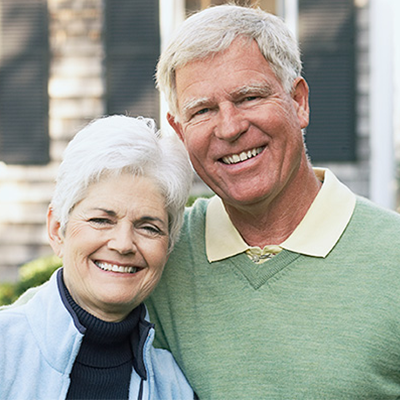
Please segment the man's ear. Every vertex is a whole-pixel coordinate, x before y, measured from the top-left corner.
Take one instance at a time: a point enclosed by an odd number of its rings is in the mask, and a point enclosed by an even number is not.
[[[58,257],[62,258],[63,254],[64,239],[61,231],[60,223],[56,219],[53,212],[51,204],[48,209],[47,216],[47,228],[48,236],[50,244],[54,252]]]
[[[170,125],[174,130],[177,134],[181,141],[184,142],[184,138],[182,126],[179,122],[177,122],[174,116],[173,116],[169,113],[167,113],[167,120]]]
[[[303,129],[307,127],[309,123],[309,88],[307,82],[302,77],[298,77],[294,82],[292,90],[292,98],[295,103],[296,112],[298,117],[301,128]]]

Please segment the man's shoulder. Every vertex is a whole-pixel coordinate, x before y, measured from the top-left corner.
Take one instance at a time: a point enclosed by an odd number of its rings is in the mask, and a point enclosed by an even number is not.
[[[175,270],[179,265],[185,265],[189,264],[196,253],[196,259],[201,256],[202,259],[206,257],[204,250],[206,215],[209,199],[203,198],[198,198],[191,207],[187,207],[185,211],[185,217],[183,226],[178,240],[175,244],[166,266],[165,270],[169,270],[173,264]],[[164,276],[166,273],[164,270]]]
[[[186,235],[195,229],[196,230],[200,229],[205,223],[207,209],[210,199],[208,198],[204,198],[199,197],[195,201],[190,207],[186,207],[185,212],[184,219],[184,223],[182,229],[182,233],[186,234]]]
[[[198,197],[191,206],[185,208],[185,217],[188,218],[195,216],[202,215],[204,215],[206,212],[208,204],[209,204],[210,198],[200,197]]]
[[[357,199],[355,211],[355,215],[361,217],[361,221],[368,223],[374,222],[374,224],[389,224],[389,226],[400,227],[400,215],[398,212],[384,208],[363,197],[357,196]]]
[[[356,242],[369,248],[375,248],[379,243],[380,252],[385,253],[388,259],[392,256],[398,259],[400,255],[400,213],[382,207],[374,203],[367,199],[361,197],[357,197],[357,201],[353,216],[346,232],[350,233],[350,238],[354,246]]]

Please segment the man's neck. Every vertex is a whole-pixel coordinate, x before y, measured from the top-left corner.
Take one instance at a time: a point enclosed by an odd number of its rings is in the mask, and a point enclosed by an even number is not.
[[[228,214],[232,222],[246,243],[251,246],[257,246],[262,248],[267,245],[279,245],[290,236],[302,220],[307,212],[318,193],[322,183],[316,178],[310,166],[304,179],[299,180],[300,184],[293,182],[288,188],[273,199],[265,199],[261,202],[239,208],[224,202]]]

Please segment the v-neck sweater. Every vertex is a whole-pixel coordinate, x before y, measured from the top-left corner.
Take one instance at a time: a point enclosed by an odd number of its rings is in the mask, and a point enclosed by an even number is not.
[[[284,250],[263,265],[254,264],[244,253],[214,262],[208,262],[205,249],[205,223],[208,200],[200,199],[187,211],[181,237],[169,259],[161,280],[147,303],[151,319],[156,325],[156,346],[170,349],[200,399],[299,399],[352,400],[400,398],[400,215],[382,209],[359,196],[350,222],[336,244],[326,257],[317,257]]]

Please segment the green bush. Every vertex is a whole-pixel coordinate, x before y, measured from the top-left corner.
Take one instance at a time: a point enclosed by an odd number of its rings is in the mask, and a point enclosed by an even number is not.
[[[53,272],[62,265],[62,261],[57,256],[50,256],[37,259],[21,266],[19,270],[19,280],[15,283],[4,283],[0,284],[0,306],[10,304],[16,300],[21,294],[31,287],[39,286],[40,285],[48,280]]]
[[[211,193],[207,193],[200,196],[194,195],[190,195],[186,204],[186,207],[191,207],[194,203],[199,197],[204,198],[209,198],[213,196],[215,194]]]

